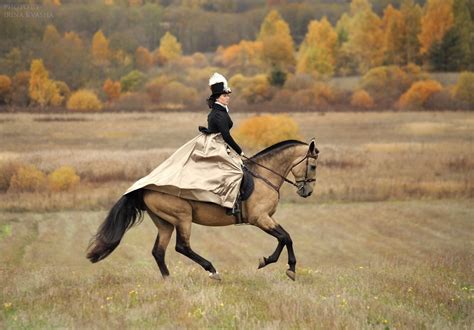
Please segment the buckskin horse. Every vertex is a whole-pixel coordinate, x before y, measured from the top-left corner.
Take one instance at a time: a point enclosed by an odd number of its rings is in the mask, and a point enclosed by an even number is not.
[[[189,200],[144,188],[122,196],[112,208],[94,236],[88,249],[87,258],[94,263],[106,258],[119,244],[126,231],[143,219],[143,212],[146,211],[158,229],[158,233],[152,252],[163,277],[170,276],[165,261],[165,253],[174,229],[176,228],[176,251],[188,257],[203,267],[212,279],[221,280],[220,275],[211,263],[192,250],[190,240],[192,223],[208,226],[224,226],[236,224],[236,217],[226,214],[225,208],[212,203]],[[311,195],[315,182],[317,162],[319,152],[313,139],[309,144],[294,140],[283,141],[267,148],[244,161],[244,165],[255,179],[254,191],[242,205],[246,215],[245,220],[248,224],[256,226],[277,239],[278,244],[274,252],[268,257],[260,258],[258,269],[277,261],[285,245],[288,253],[288,267],[286,274],[290,279],[295,280],[296,268],[296,259],[290,235],[273,217],[280,199],[279,189],[285,181],[296,187],[298,195],[305,198]],[[291,171],[296,182],[286,179]]]

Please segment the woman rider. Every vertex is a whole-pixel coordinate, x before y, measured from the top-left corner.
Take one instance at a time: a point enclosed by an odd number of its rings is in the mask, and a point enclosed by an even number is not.
[[[218,73],[214,73],[209,80],[209,85],[212,93],[207,101],[211,110],[208,116],[208,128],[199,126],[200,134],[182,146],[172,155],[146,176],[135,182],[124,194],[143,188],[159,191],[186,199],[215,203],[226,208],[228,215],[234,215],[238,216],[240,212],[237,201],[243,174],[241,157],[243,153],[241,148],[234,140],[230,134],[230,130],[233,125],[228,108],[230,89],[225,78]]]

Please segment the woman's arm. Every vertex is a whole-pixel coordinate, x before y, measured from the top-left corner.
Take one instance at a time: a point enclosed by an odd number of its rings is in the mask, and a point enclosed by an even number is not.
[[[221,134],[225,142],[236,151],[239,155],[242,153],[242,149],[240,147],[235,141],[230,134],[229,125],[230,124],[226,114],[217,113],[216,120],[215,124],[218,130]]]

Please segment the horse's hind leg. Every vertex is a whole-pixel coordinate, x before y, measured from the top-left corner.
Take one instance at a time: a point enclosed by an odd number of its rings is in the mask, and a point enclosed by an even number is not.
[[[186,256],[200,265],[209,272],[209,278],[219,280],[221,279],[218,273],[210,261],[207,260],[196,253],[191,249],[190,242],[191,225],[191,221],[187,221],[181,223],[177,225],[176,247],[176,251]]]
[[[165,260],[165,253],[174,229],[173,225],[163,220],[154,214],[150,212],[148,212],[153,221],[158,228],[158,232],[156,240],[153,248],[152,253],[156,261],[162,275],[164,279],[169,275],[169,271],[166,265]]]

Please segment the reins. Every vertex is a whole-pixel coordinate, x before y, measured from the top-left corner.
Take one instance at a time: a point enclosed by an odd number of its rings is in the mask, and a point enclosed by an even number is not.
[[[306,160],[306,165],[305,178],[302,180],[295,180],[295,183],[272,169],[265,166],[256,162],[252,159],[244,155],[243,157],[247,160],[256,165],[263,168],[272,173],[276,175],[282,179],[286,182],[298,188],[299,188],[298,183],[304,182],[304,183],[317,181],[314,179],[307,179],[308,171],[308,166],[309,158],[315,158],[307,154],[307,155],[291,167],[289,171],[301,163]],[[260,179],[270,186],[279,193],[279,188],[271,182],[266,178],[254,172],[247,168],[247,169],[251,175]]]

